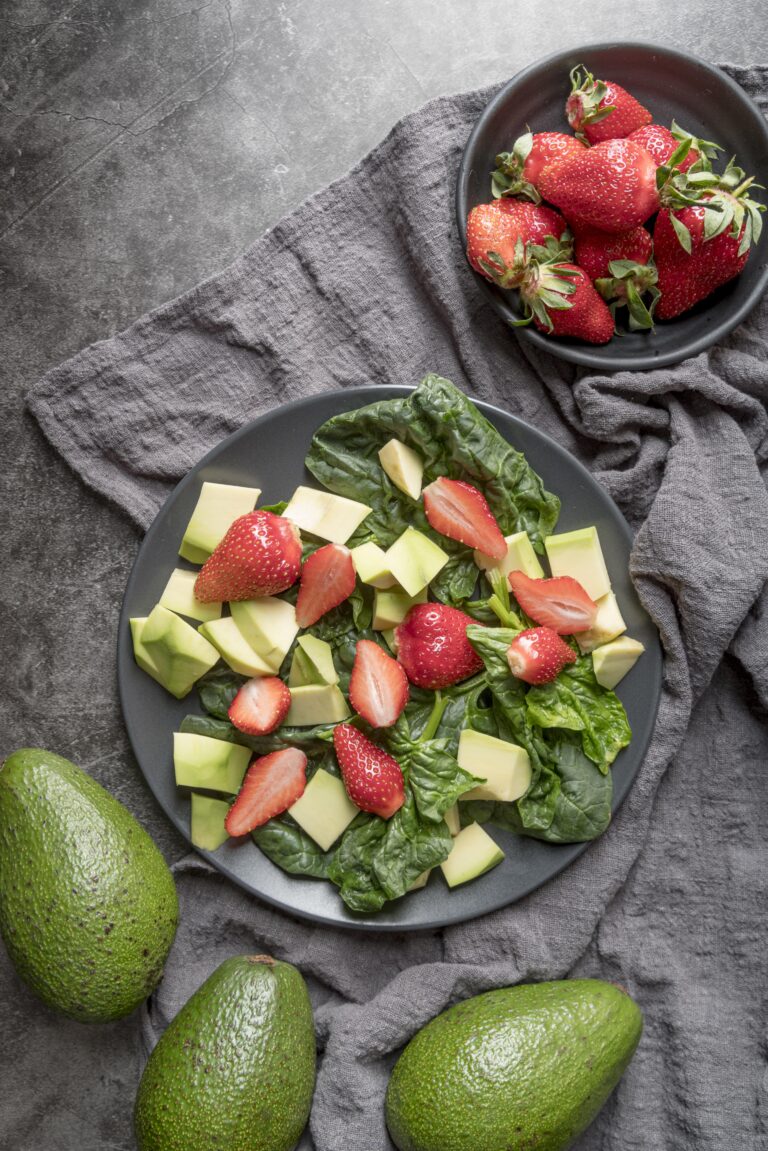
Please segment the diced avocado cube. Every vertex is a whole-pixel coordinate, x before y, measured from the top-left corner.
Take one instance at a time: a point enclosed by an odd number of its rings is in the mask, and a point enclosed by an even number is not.
[[[201,603],[194,597],[194,588],[198,573],[183,569],[174,569],[159,601],[161,605],[178,614],[203,622],[219,618],[222,612],[222,603]]]
[[[457,802],[447,810],[444,817],[451,834],[454,838],[458,835],[461,829],[459,809]]]
[[[413,528],[408,527],[390,547],[385,554],[388,566],[396,580],[409,595],[414,596],[428,586],[430,582],[442,570],[450,556],[427,536]]]
[[[526,531],[521,531],[504,537],[507,543],[507,556],[499,562],[477,550],[473,551],[475,562],[482,570],[496,569],[505,577],[512,571],[518,570],[522,571],[531,578],[543,578],[545,574],[534,548]]]
[[[351,550],[352,557],[356,572],[362,582],[377,588],[392,588],[397,582],[387,566],[386,554],[383,549],[373,542],[369,542]]]
[[[191,799],[190,837],[193,845],[203,850],[214,851],[229,838],[224,824],[230,805],[228,801],[192,792]]]
[[[277,672],[299,629],[296,620],[295,607],[290,603],[276,597],[267,596],[252,600],[230,603],[230,612],[239,630],[249,645],[273,671]]]
[[[289,810],[289,814],[320,847],[324,851],[328,851],[360,811],[350,800],[340,779],[319,768],[307,784],[303,795]]]
[[[274,667],[262,658],[248,643],[233,618],[229,616],[202,624],[198,630],[218,651],[232,670],[249,677],[274,675]]]
[[[260,495],[260,489],[223,484],[204,482],[194,511],[184,534],[178,554],[192,563],[204,563],[237,518],[253,510]]]
[[[302,530],[334,543],[343,545],[372,510],[368,505],[336,495],[327,491],[299,486],[282,514]]]
[[[226,794],[238,793],[252,754],[249,749],[237,744],[197,734],[175,732],[174,736],[173,753],[176,785],[215,791]]]
[[[409,596],[406,592],[396,589],[386,591],[376,590],[374,594],[372,629],[386,631],[393,629],[404,620],[411,607],[419,603],[426,603],[428,598],[428,591],[426,587],[413,596]]]
[[[167,690],[177,698],[182,698],[188,694],[195,682],[218,662],[219,652],[198,631],[175,613],[158,604],[146,618],[140,630],[140,643],[145,659],[141,666]]]
[[[285,726],[313,726],[340,722],[348,717],[351,713],[344,696],[337,685],[319,684],[311,684],[290,689],[291,697],[291,705],[284,721]]]
[[[160,671],[155,663],[148,655],[141,642],[141,636],[147,617],[134,617],[129,620],[132,638],[134,657],[137,665],[148,674],[159,681]]]
[[[391,438],[379,452],[379,457],[382,468],[395,486],[414,500],[418,499],[421,493],[424,465],[422,458],[417,452],[396,438]]]
[[[592,654],[593,665],[597,682],[607,689],[613,689],[632,668],[645,649],[643,644],[629,637],[622,636],[598,648]]]
[[[413,882],[408,890],[410,892],[420,889],[426,886],[432,871],[431,868],[420,874]]]
[[[578,581],[590,597],[596,601],[611,591],[611,583],[603,555],[596,527],[592,526],[566,533],[551,535],[544,540],[552,576],[570,576]]]
[[[528,753],[524,748],[501,739],[466,728],[460,732],[457,761],[463,769],[486,781],[462,795],[459,800],[495,800],[505,802],[517,800],[527,792],[531,782],[531,767]]]
[[[582,653],[588,653],[614,639],[626,630],[626,625],[620,611],[616,597],[612,591],[596,601],[598,609],[595,621],[592,627],[587,631],[579,633],[575,637]]]
[[[292,660],[288,683],[290,688],[315,684],[337,684],[339,677],[333,661],[332,648],[328,642],[310,635],[299,636]]]
[[[382,630],[382,636],[387,644],[391,652],[396,655],[398,646],[396,641],[395,628],[387,628]]]
[[[461,830],[454,840],[452,849],[448,857],[440,865],[448,886],[452,888],[480,876],[501,862],[505,857],[503,851],[478,823],[472,823]]]

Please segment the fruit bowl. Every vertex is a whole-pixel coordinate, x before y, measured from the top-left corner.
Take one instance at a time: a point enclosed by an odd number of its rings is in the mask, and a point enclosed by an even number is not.
[[[581,63],[597,77],[610,79],[626,88],[653,113],[654,121],[669,124],[673,119],[693,134],[721,144],[723,160],[714,162],[719,171],[731,155],[759,183],[768,183],[768,123],[744,91],[722,71],[687,53],[650,44],[625,42],[582,46],[546,57],[514,76],[483,110],[467,142],[458,173],[456,207],[461,244],[466,249],[466,218],[473,206],[491,200],[490,179],[498,152],[510,149],[516,138],[526,131],[568,130],[564,114],[570,70]],[[746,318],[768,286],[768,231],[766,227],[740,275],[679,318],[658,323],[652,332],[626,333],[599,347],[572,339],[547,336],[530,326],[514,329],[519,338],[562,359],[604,371],[647,370],[682,361],[712,346]],[[477,285],[504,321],[510,324],[521,319],[516,292],[505,291],[476,275]],[[755,198],[765,200],[767,193],[758,191]]]

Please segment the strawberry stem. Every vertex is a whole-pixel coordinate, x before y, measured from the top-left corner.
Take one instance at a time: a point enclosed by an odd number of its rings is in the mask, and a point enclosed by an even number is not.
[[[440,690],[436,690],[434,703],[430,716],[424,729],[418,741],[419,745],[433,739],[439,727],[445,710],[449,701],[447,697],[443,697]]]

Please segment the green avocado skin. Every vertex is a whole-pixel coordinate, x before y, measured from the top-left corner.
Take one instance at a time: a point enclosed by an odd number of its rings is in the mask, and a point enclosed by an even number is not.
[[[409,1042],[392,1071],[386,1098],[387,1126],[399,1151],[564,1151],[586,1129],[615,1087],[635,1051],[642,1032],[642,1014],[632,999],[615,985],[596,980],[569,980],[502,988],[463,1001],[432,1020]]]
[[[265,956],[237,956],[224,961],[186,1003],[167,1028],[150,1057],[140,1083],[135,1110],[135,1132],[140,1151],[293,1151],[308,1120],[315,1082],[316,1048],[312,1011],[305,982],[296,967]]]
[[[172,876],[155,844],[126,808],[80,768],[56,754],[38,749],[21,749],[8,757],[0,769],[0,934],[19,975],[47,1005],[83,1022],[106,1022],[130,1014],[159,983],[178,923],[178,900]]]

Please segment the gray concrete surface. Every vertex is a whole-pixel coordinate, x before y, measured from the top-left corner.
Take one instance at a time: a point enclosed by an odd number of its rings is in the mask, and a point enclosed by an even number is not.
[[[761,0],[724,5],[713,0],[582,5],[506,0],[297,0],[268,4],[244,0],[170,0],[166,3],[124,0],[1,0],[0,9],[0,422],[3,438],[0,509],[5,551],[1,592],[0,755],[18,746],[49,746],[85,765],[144,821],[171,860],[184,846],[155,805],[131,758],[121,726],[112,663],[119,603],[139,539],[121,515],[92,496],[53,454],[21,407],[22,389],[48,368],[90,342],[108,335],[221,266],[304,197],[347,169],[403,115],[433,96],[502,79],[549,50],[616,37],[673,42],[714,61],[749,63],[768,60],[768,29]],[[129,1151],[133,1146],[130,1117],[137,1072],[135,1020],[103,1028],[87,1028],[55,1018],[26,992],[0,950],[0,1147],[23,1151]]]

